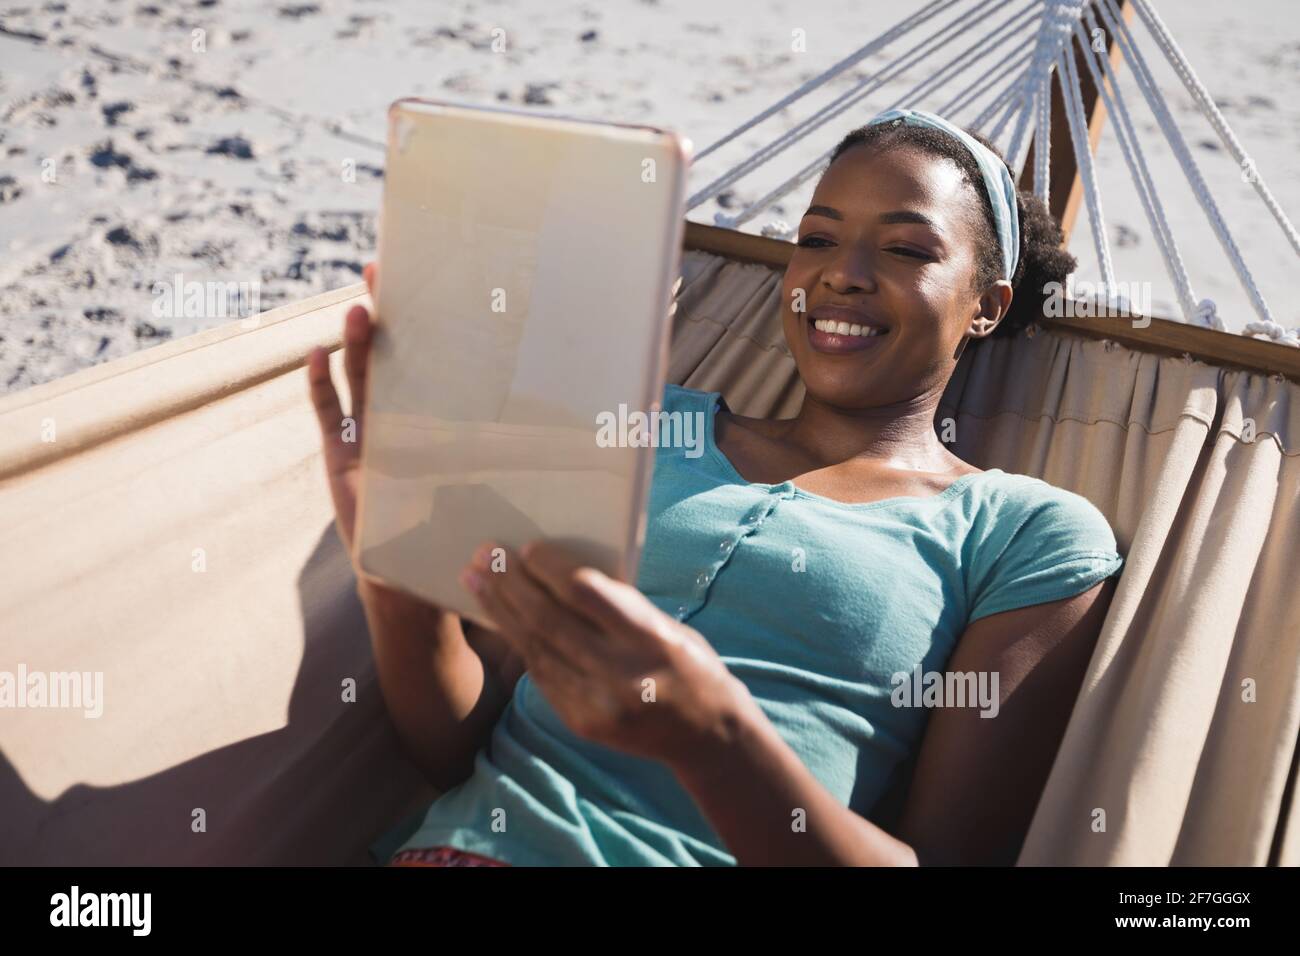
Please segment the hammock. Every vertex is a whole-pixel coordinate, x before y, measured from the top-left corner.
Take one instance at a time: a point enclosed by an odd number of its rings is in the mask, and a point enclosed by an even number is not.
[[[987,0],[965,7],[960,0],[932,0],[927,6],[696,154],[696,163],[895,40],[955,9],[956,15],[898,59],[862,79],[818,111],[750,155],[690,197],[687,209],[696,209],[909,69],[923,67],[927,78],[890,102],[888,108],[921,105],[938,90],[992,58],[1006,45],[1013,46],[980,81],[965,81],[960,92],[935,110],[1002,145],[1011,168],[1032,167],[1033,191],[1048,203],[1069,235],[1080,190],[1087,210],[1102,277],[1103,298],[1112,305],[1117,288],[1091,151],[1104,112],[1094,108],[1098,94],[1116,121],[1116,136],[1187,322],[1224,330],[1213,300],[1197,301],[1154,183],[1126,102],[1114,77],[1119,59],[1127,63],[1258,316],[1242,332],[1300,347],[1300,330],[1287,330],[1277,323],[1228,229],[1181,131],[1175,124],[1127,23],[1135,9],[1221,141],[1281,228],[1293,250],[1300,254],[1300,236],[1148,0],[1029,0],[1018,7],[1007,0]],[[737,214],[716,213],[715,224],[731,228],[742,225],[824,170],[834,149],[835,145]],[[1064,147],[1071,151],[1060,168],[1073,183],[1051,203],[1052,151]],[[967,46],[935,62],[940,51],[987,24],[993,12],[1011,6],[1016,8]],[[762,234],[786,239],[796,230],[780,220],[771,220]],[[1106,35],[1116,39],[1109,58],[1098,47]],[[1018,50],[1015,41],[1028,33],[1030,50]],[[1063,114],[1068,134],[1062,142],[1058,127]],[[1032,128],[1034,148],[1024,157]]]
[[[366,292],[359,284],[272,311],[104,364],[0,400],[0,615],[4,670],[103,673],[102,715],[35,707],[6,710],[0,724],[0,863],[365,863],[374,840],[435,796],[401,754],[380,698],[349,562],[336,536],[302,364],[313,346],[328,345],[341,388],[341,318]],[[1021,858],[1020,864],[1298,864],[1300,827],[1291,799],[1300,716],[1300,593],[1291,570],[1300,524],[1300,353],[1264,324],[1251,337],[1207,329],[1205,309],[1195,321],[1060,318],[966,351],[939,410],[955,424],[955,452],[978,466],[1031,474],[1087,496],[1110,520],[1128,560]],[[689,222],[668,378],[691,387],[722,390],[741,415],[791,416],[803,395],[780,330],[780,276],[792,245],[780,238]],[[967,85],[966,98],[1029,155],[1024,167],[1064,218],[1069,201],[1102,215],[1085,159],[1105,106],[1143,168],[1115,86],[1078,97],[1084,113],[1071,120],[1058,83],[1045,111],[1044,64],[1083,81],[1090,64],[1111,71],[1110,57],[1089,57],[1092,18],[1099,17],[1121,50],[1134,38],[1117,27],[1132,8],[1169,56],[1150,4],[1101,1],[1069,19],[1078,4],[1033,2],[1011,12],[1038,25],[1028,44]],[[922,25],[921,14],[956,2],[940,0],[873,42],[877,50]],[[1079,134],[1082,151],[1058,143],[1060,129]],[[761,212],[758,203],[722,225],[733,227]],[[899,102],[930,108],[923,91]]]

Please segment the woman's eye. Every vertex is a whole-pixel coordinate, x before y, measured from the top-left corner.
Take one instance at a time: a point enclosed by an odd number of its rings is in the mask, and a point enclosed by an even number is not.
[[[927,261],[933,258],[931,255],[909,247],[894,246],[887,247],[887,251],[913,258]],[[835,244],[832,241],[820,236],[807,236],[799,240],[797,245],[810,248],[824,248]]]

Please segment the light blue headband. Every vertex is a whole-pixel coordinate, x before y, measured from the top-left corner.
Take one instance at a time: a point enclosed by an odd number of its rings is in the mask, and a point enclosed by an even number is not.
[[[1017,192],[1007,167],[996,155],[964,131],[939,116],[925,111],[905,109],[893,109],[874,116],[866,125],[870,126],[901,120],[905,125],[929,127],[945,132],[958,140],[972,155],[982,175],[994,215],[998,237],[1002,250],[1005,270],[1004,278],[1010,279],[1014,275],[1019,253],[1019,223],[1017,207]]]

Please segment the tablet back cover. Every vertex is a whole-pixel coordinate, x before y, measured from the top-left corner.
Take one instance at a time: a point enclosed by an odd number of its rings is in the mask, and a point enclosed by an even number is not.
[[[401,100],[390,109],[388,159],[380,226],[377,319],[369,369],[354,557],[363,573],[485,624],[481,609],[456,579],[478,545],[489,538],[511,548],[541,537],[557,541],[583,562],[633,583],[644,529],[643,511],[653,468],[653,448],[634,446],[598,427],[621,413],[658,408],[666,369],[671,289],[680,268],[688,142],[669,132],[498,109]]]

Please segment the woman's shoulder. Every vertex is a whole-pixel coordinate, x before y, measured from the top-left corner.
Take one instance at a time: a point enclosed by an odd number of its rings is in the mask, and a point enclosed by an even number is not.
[[[721,392],[696,389],[669,383],[665,388],[661,407],[665,412],[686,411],[705,413],[710,409],[714,410],[720,437],[729,431],[729,426],[734,424],[763,438],[770,438],[778,436],[785,421],[766,418],[739,415],[731,409]]]
[[[999,611],[1072,597],[1120,571],[1123,563],[1112,528],[1100,509],[1084,496],[1030,476],[994,471],[985,472],[985,506],[977,510],[965,556],[970,622]]]
[[[672,383],[667,383],[664,388],[660,404],[663,411],[669,411],[691,409],[701,409],[706,406],[714,396],[720,397],[720,393],[691,388]]]
[[[982,501],[981,529],[988,540],[994,543],[1018,541],[1028,546],[1043,546],[1050,542],[1069,546],[1076,552],[1090,551],[1100,554],[1114,554],[1117,546],[1113,529],[1101,510],[1087,497],[1032,476],[991,469],[981,473]]]

